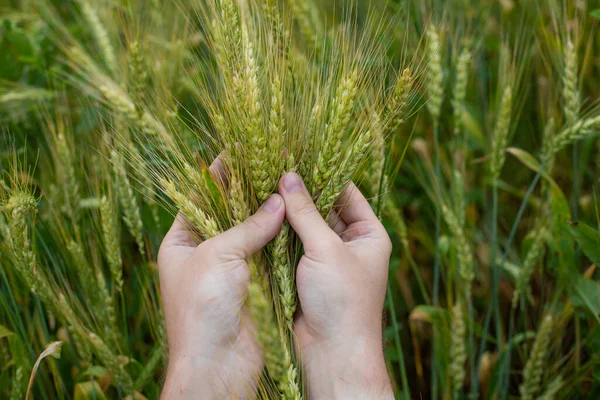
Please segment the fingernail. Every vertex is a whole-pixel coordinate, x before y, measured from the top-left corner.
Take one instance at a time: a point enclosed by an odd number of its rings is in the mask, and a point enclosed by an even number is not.
[[[289,193],[295,193],[303,189],[303,182],[299,175],[295,173],[289,173],[284,176],[283,185],[285,190]]]
[[[281,197],[277,195],[271,195],[263,204],[261,208],[266,211],[270,213],[274,213],[280,208],[281,204]]]

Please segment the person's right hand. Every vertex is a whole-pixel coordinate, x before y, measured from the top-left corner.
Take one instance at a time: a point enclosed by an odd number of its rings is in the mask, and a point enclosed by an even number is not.
[[[388,234],[372,210],[368,202],[355,186],[351,185],[341,197],[340,219],[332,230],[316,208],[300,177],[294,173],[288,173],[279,182],[279,193],[284,198],[287,219],[303,243],[305,253],[298,264],[296,281],[300,305],[294,330],[301,359],[308,378],[308,392],[311,399],[394,399],[383,356],[382,341],[382,315],[387,285],[388,266],[392,247]]]

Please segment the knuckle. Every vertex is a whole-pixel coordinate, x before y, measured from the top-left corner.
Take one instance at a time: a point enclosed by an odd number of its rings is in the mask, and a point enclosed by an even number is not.
[[[332,234],[319,239],[320,247],[323,252],[330,254],[336,254],[338,250],[343,243],[340,237]]]
[[[305,217],[314,215],[319,213],[311,199],[306,198],[299,202],[293,209],[293,214],[299,217]]]
[[[244,231],[249,232],[254,232],[258,231],[262,232],[267,230],[267,226],[263,220],[259,218],[253,217],[247,219],[244,223]]]

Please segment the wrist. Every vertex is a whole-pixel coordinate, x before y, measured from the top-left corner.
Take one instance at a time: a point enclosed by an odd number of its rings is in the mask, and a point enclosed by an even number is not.
[[[307,375],[310,398],[317,399],[394,399],[392,387],[384,360],[382,343],[380,339],[360,338],[354,337],[320,342],[303,351],[301,355]]]
[[[203,398],[210,399],[217,399],[216,391],[207,384],[210,378],[206,375],[211,371],[209,367],[186,355],[172,357],[169,359],[166,376],[161,398],[164,400],[180,400],[197,398],[198,394],[202,392]]]

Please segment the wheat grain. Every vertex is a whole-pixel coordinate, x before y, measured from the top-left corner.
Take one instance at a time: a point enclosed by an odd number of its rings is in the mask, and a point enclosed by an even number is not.
[[[466,329],[462,305],[459,300],[452,309],[451,332],[450,363],[450,374],[452,378],[454,398],[457,398],[458,394],[462,389],[466,374],[465,369],[465,363],[467,359],[466,340]]]
[[[145,247],[143,237],[143,226],[140,214],[140,210],[138,205],[137,198],[130,183],[123,161],[117,152],[113,150],[110,154],[114,172],[118,198],[123,212],[123,220],[131,233],[137,244],[140,252],[143,256],[145,253]]]
[[[511,86],[508,86],[504,89],[499,109],[496,122],[493,139],[491,160],[490,169],[492,178],[494,182],[499,178],[501,170],[505,161],[505,150],[507,145],[511,121],[512,104],[513,94]]]
[[[543,320],[538,332],[523,373],[523,383],[519,386],[519,390],[522,400],[533,400],[540,390],[541,380],[545,366],[545,362],[548,351],[548,346],[550,342],[554,322],[551,315],[547,315]]]

